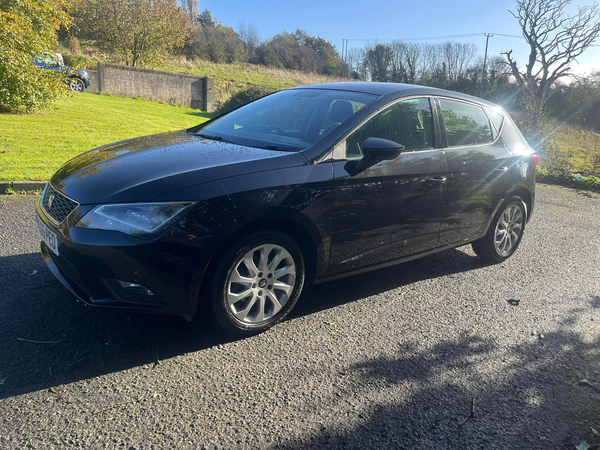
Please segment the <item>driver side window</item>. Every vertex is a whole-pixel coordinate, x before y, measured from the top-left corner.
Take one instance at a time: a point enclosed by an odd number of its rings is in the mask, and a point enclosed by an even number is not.
[[[433,119],[430,101],[428,98],[416,98],[399,102],[387,108],[370,119],[351,134],[346,140],[346,159],[357,159],[363,157],[362,144],[367,138],[374,137],[390,140],[405,146],[405,151],[433,150]]]

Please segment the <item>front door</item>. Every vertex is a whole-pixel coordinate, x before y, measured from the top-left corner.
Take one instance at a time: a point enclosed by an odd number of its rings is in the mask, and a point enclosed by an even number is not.
[[[447,167],[444,151],[436,148],[432,108],[430,98],[415,98],[398,102],[381,111],[358,128],[334,152],[335,186],[330,265],[330,274],[340,273],[393,260],[435,248],[438,243],[440,223],[443,213]],[[387,139],[404,145],[405,149],[396,159],[380,162],[356,174],[353,169],[362,156],[362,142],[371,137]]]

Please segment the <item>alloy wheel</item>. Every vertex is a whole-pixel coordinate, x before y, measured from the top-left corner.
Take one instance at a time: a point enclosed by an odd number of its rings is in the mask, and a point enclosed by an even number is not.
[[[84,88],[84,86],[83,81],[77,78],[72,78],[69,83],[70,89],[74,92],[83,92]]]
[[[523,228],[523,216],[521,208],[517,205],[513,203],[506,208],[498,220],[495,230],[495,236],[494,243],[497,253],[501,256],[505,256],[509,254],[517,244],[521,235]]]
[[[262,244],[250,250],[237,261],[228,277],[226,285],[226,294],[228,307],[233,315],[238,321],[248,324],[257,325],[275,316],[285,306],[293,292],[296,278],[296,265],[294,259],[286,249],[276,244]]]

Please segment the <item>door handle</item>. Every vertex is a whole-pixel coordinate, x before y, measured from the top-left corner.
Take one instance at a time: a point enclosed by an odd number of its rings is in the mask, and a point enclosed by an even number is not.
[[[442,184],[446,182],[448,178],[440,176],[436,176],[427,180],[428,182],[438,184]]]
[[[495,168],[494,171],[506,172],[508,171],[508,167],[507,167],[503,166],[505,167]]]

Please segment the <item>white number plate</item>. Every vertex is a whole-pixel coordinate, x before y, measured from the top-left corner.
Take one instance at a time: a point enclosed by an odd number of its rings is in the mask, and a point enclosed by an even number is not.
[[[37,216],[38,225],[40,233],[42,239],[46,244],[57,256],[59,255],[57,239],[57,235],[48,228],[43,222],[41,218]]]

